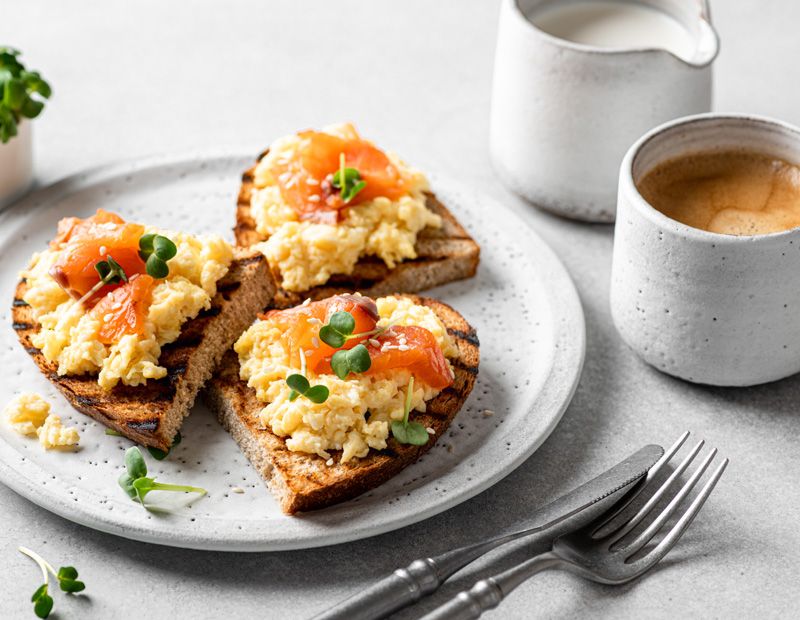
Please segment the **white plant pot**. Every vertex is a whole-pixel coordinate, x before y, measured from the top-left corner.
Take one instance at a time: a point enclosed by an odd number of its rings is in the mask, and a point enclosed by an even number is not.
[[[7,206],[21,196],[31,187],[33,176],[32,123],[24,119],[18,126],[18,134],[5,144],[0,143],[0,208]]]

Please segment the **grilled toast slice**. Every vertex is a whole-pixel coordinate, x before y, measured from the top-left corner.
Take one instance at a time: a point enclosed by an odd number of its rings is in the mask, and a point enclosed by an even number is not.
[[[280,287],[272,304],[276,308],[284,308],[296,305],[308,298],[314,301],[347,292],[358,291],[367,296],[378,297],[399,292],[410,293],[421,291],[453,281],[474,276],[479,262],[480,248],[458,221],[436,197],[433,193],[427,193],[426,206],[433,212],[442,217],[442,228],[427,228],[420,231],[415,247],[418,258],[400,263],[390,270],[383,261],[375,257],[365,257],[359,260],[351,274],[336,274],[326,284],[301,292],[290,292]],[[255,165],[243,174],[238,200],[234,233],[237,244],[246,247],[268,239],[256,230],[256,223],[251,214],[251,202]],[[266,155],[266,151],[259,156],[258,162]],[[280,282],[279,274],[274,275]]]
[[[225,353],[271,299],[277,289],[266,260],[260,253],[244,250],[238,250],[226,276],[220,280],[210,308],[184,324],[178,340],[163,347],[158,362],[168,370],[166,378],[148,381],[142,386],[127,386],[120,384],[108,392],[98,385],[96,375],[58,376],[56,363],[47,361],[41,352],[31,344],[31,336],[40,328],[32,316],[32,309],[22,300],[27,286],[24,278],[17,286],[12,311],[13,326],[21,342],[43,374],[61,391],[73,407],[136,442],[144,445],[167,450],[194,402],[197,394]]]
[[[454,383],[428,402],[426,413],[415,412],[412,419],[435,431],[425,446],[402,445],[390,437],[387,449],[378,452],[373,450],[365,457],[345,463],[340,462],[341,452],[335,452],[331,467],[319,456],[288,450],[284,439],[261,427],[258,415],[265,405],[256,398],[256,392],[239,378],[239,360],[233,351],[227,352],[214,377],[204,389],[203,398],[217,415],[221,423],[231,434],[256,470],[263,478],[286,514],[318,509],[350,499],[376,487],[398,473],[431,447],[446,430],[465,402],[475,383],[479,361],[479,342],[475,331],[460,314],[444,303],[428,298],[409,296],[417,303],[433,308],[458,345],[458,357],[451,360],[455,374]]]

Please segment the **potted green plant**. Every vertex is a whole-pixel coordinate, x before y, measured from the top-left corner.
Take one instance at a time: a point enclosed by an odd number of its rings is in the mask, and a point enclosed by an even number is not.
[[[44,108],[45,100],[51,96],[51,88],[37,71],[28,71],[19,59],[20,52],[14,48],[0,46],[0,207],[4,206],[17,198],[30,187],[33,176],[31,119],[36,118]]]

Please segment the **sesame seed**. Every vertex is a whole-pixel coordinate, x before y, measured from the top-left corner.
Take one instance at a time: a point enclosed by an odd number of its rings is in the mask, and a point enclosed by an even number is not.
[[[280,181],[284,183],[290,179],[292,174],[288,172],[284,172],[278,177]]]
[[[307,320],[308,323],[315,325],[322,325],[323,323],[319,318],[315,317],[309,317]]]
[[[107,323],[108,322],[109,322],[113,319],[113,315],[112,313],[108,313],[103,316],[103,321]]]
[[[378,347],[380,346],[380,342],[377,340],[373,338],[369,338],[371,339],[368,339],[369,344],[373,346],[374,347]]]
[[[329,466],[333,466],[334,462],[333,458],[329,458],[326,462],[326,465]]]
[[[307,184],[310,185],[319,185],[319,181],[316,179],[312,177],[309,177],[306,181]]]
[[[236,486],[235,486],[231,488],[231,491],[234,493],[241,494],[245,493],[245,491],[242,487]]]
[[[286,188],[289,189],[295,185],[296,185],[297,181],[296,177],[292,177],[286,184]]]
[[[311,350],[306,350],[305,349],[304,354],[306,357],[310,357],[313,353],[313,351]]]
[[[435,434],[435,430],[431,427],[427,427],[426,430],[427,433],[431,435],[433,435]]]
[[[99,248],[99,252],[101,256],[104,255],[106,255],[107,251],[106,245],[105,247],[104,245]]]
[[[308,198],[309,202],[311,202],[316,203],[320,201],[320,196],[315,194],[314,195],[310,195]]]
[[[485,409],[483,412],[483,416],[486,417],[490,417],[495,415],[495,412],[489,409]]]
[[[302,306],[307,306],[311,303],[311,299],[310,298],[306,298],[302,304]]]

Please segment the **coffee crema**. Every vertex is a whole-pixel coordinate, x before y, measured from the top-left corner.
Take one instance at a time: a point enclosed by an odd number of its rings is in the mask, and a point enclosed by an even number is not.
[[[646,173],[635,185],[647,202],[666,216],[692,227],[716,233],[732,235],[761,235],[800,227],[800,167],[776,157],[761,153],[737,150],[725,150],[694,154],[665,161]]]

